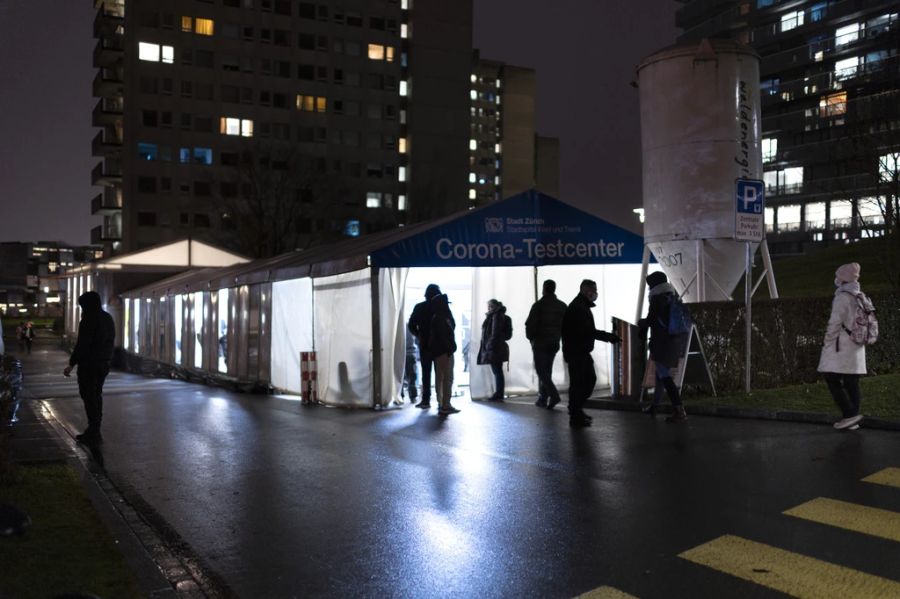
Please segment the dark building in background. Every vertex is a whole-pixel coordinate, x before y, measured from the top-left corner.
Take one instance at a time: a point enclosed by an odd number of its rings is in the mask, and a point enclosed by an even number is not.
[[[100,128],[93,141],[93,152],[103,160],[93,169],[92,182],[103,189],[92,201],[92,213],[103,215],[104,223],[92,231],[92,242],[105,244],[115,253],[191,236],[227,245],[249,255],[271,254],[447,214],[467,205],[472,16],[472,1],[415,0],[358,0],[303,2],[292,0],[96,0],[95,36],[94,125]]]
[[[539,136],[536,132],[536,74],[534,70],[481,58],[476,51],[471,78],[471,137],[469,141],[469,159],[468,192],[469,206],[479,206],[534,188],[555,197],[559,195],[559,139]]]
[[[60,277],[63,268],[70,268],[103,258],[102,248],[98,246],[68,246],[62,242],[0,242],[0,313],[13,318],[27,314],[32,316],[59,315],[65,302],[65,288]]]
[[[801,253],[807,245],[882,235],[885,200],[896,196],[900,137],[900,5],[897,0],[695,0],[684,2],[677,12],[677,26],[684,31],[678,41],[698,41],[706,37],[729,37],[750,45],[761,55],[762,150],[767,198],[768,243],[773,253]]]

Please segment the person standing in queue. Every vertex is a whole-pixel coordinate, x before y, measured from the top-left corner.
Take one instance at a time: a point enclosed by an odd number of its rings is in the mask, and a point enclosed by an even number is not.
[[[449,403],[452,391],[454,362],[453,355],[457,349],[457,345],[455,341],[455,322],[449,307],[449,301],[446,294],[440,294],[431,299],[433,316],[430,328],[427,349],[429,354],[432,358],[435,368],[435,390],[438,402],[438,412],[439,416],[446,416],[460,411]]]
[[[64,376],[70,376],[72,369],[77,366],[77,377],[79,393],[83,401],[88,422],[88,426],[83,433],[76,435],[76,441],[88,444],[101,442],[102,400],[103,385],[109,371],[115,340],[115,326],[111,315],[102,309],[101,299],[98,293],[89,290],[77,299],[82,311],[76,344],[69,360],[69,364],[63,371]]]
[[[551,409],[561,402],[559,393],[552,379],[553,364],[560,347],[561,328],[567,305],[555,295],[556,282],[548,278],[543,284],[542,297],[533,304],[525,324],[526,336],[532,345],[534,365],[539,381],[539,392],[536,406]]]
[[[490,299],[487,304],[488,310],[482,326],[482,336],[477,361],[479,365],[490,365],[495,380],[495,391],[488,401],[503,401],[505,396],[505,379],[503,371],[503,363],[508,362],[510,353],[507,342],[512,336],[512,322],[510,317],[506,315],[506,308],[499,300]]]
[[[416,304],[410,317],[407,326],[408,331],[414,336],[418,345],[421,366],[422,388],[421,401],[416,406],[417,408],[430,409],[431,385],[433,358],[427,349],[434,306],[430,300],[442,293],[438,284],[429,284],[425,291],[425,301]],[[455,329],[455,321],[452,325]]]
[[[617,344],[621,340],[616,334],[596,329],[591,309],[598,297],[597,285],[594,281],[586,279],[581,282],[579,294],[568,304],[563,318],[561,335],[563,356],[568,366],[570,380],[568,408],[571,428],[590,427],[592,419],[584,411],[584,404],[591,394],[596,383],[596,374],[591,354],[596,340]]]

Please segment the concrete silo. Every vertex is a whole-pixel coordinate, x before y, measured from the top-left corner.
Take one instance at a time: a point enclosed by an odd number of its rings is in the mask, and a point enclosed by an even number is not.
[[[711,40],[669,47],[645,59],[638,68],[642,139],[645,260],[651,251],[686,302],[728,300],[745,270],[747,251],[745,241],[735,241],[736,179],[762,180],[760,138],[759,57],[751,48],[731,40]],[[776,294],[766,247],[763,251],[772,294]],[[759,243],[751,247],[754,254]]]

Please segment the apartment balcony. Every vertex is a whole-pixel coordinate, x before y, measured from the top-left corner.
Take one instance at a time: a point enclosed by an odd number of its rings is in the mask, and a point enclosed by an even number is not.
[[[104,68],[97,73],[93,81],[93,97],[109,97],[122,93],[124,85],[121,69],[108,69]]]
[[[92,115],[92,125],[96,127],[110,126],[115,124],[123,117],[123,103],[121,99],[117,98],[101,98],[95,106]]]
[[[117,15],[114,11],[108,9],[103,4],[98,10],[93,23],[93,34],[96,39],[105,36],[121,34],[124,24],[124,19],[121,15]]]
[[[105,225],[99,225],[91,229],[91,244],[101,244],[107,242],[121,241],[121,232],[120,228],[114,227],[109,227]]]
[[[107,165],[107,161],[104,160],[94,167],[91,174],[91,179],[92,185],[101,185],[106,186],[121,185],[123,179],[121,169],[116,165]]]
[[[108,67],[121,64],[124,53],[124,48],[122,40],[118,37],[104,37],[100,38],[95,46],[93,54],[93,66],[97,68]]]
[[[107,187],[104,191],[93,198],[91,202],[91,214],[110,215],[122,211],[121,196],[119,192],[116,188]]]
[[[117,154],[121,152],[122,148],[122,143],[116,139],[110,140],[104,131],[99,131],[92,140],[92,156],[99,157],[103,157],[112,154]]]

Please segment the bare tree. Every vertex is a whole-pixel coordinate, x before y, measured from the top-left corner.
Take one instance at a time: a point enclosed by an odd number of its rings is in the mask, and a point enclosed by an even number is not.
[[[272,256],[292,250],[318,244],[328,240],[331,232],[318,226],[319,217],[325,212],[337,182],[325,172],[324,160],[301,156],[295,146],[266,145],[260,143],[242,152],[238,162],[233,168],[231,179],[232,193],[221,199],[227,210],[227,216],[224,220],[229,231],[225,233],[243,253],[257,258]]]

